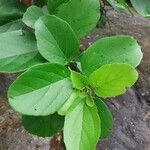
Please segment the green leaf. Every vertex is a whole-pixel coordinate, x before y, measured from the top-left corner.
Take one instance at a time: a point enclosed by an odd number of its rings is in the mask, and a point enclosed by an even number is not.
[[[72,87],[71,82],[69,79],[70,73],[65,67],[58,64],[43,64],[31,68],[19,77],[11,86],[8,91],[9,102],[12,107],[18,112],[25,115],[38,116],[46,116],[50,114],[52,114],[59,110],[70,97],[73,92],[73,88]]]
[[[131,2],[133,6],[139,14],[143,15],[145,17],[150,17],[150,0],[131,0]]]
[[[93,98],[90,94],[86,94],[86,104],[91,107],[95,106],[94,105],[94,102]]]
[[[103,14],[101,14],[101,16],[97,24],[97,27],[100,28],[104,28],[107,22],[107,17],[105,13]]]
[[[87,106],[84,100],[82,100],[69,114],[68,112],[65,118],[64,133],[64,139],[67,150],[94,150],[99,139],[100,135],[100,120],[98,115],[96,106],[95,105],[92,107]]]
[[[71,104],[70,106],[65,113],[65,115],[73,111],[76,106],[79,105],[80,102],[83,101],[83,98],[84,100],[85,96],[83,97],[82,95],[82,97],[79,95],[77,95],[76,99],[74,99],[74,100]],[[78,94],[80,93],[76,93]]]
[[[115,9],[119,11],[122,11],[127,10],[128,12],[129,8],[129,7],[126,1],[124,0],[107,0],[111,6]]]
[[[107,64],[105,65],[104,65],[92,73],[89,78],[89,82],[94,89],[94,90],[98,96],[103,97],[110,97],[120,95],[126,92],[126,88],[128,88],[132,86],[137,80],[138,78],[138,74],[136,70],[131,66],[127,64]]]
[[[37,49],[36,42],[34,35],[30,33],[22,33],[22,31],[18,30],[20,31],[16,31],[8,32],[0,34],[0,72],[16,72],[23,71],[34,65],[42,63],[46,62],[45,61],[41,56],[38,51]]]
[[[92,96],[90,95],[92,94],[91,91],[85,91],[87,92],[80,91],[79,90],[78,95],[81,99],[85,99],[87,105],[91,107],[95,106],[94,105],[94,101]]]
[[[138,66],[141,60],[143,55],[142,54],[141,49],[137,42],[133,37],[122,35],[118,36],[115,36],[102,38],[97,41],[90,46],[82,55],[80,59],[82,68],[84,73],[88,75],[92,73],[92,72],[100,67],[105,64],[116,63],[126,63],[131,65],[134,67]]]
[[[23,27],[23,22],[19,19],[20,20],[13,21],[9,23],[5,24],[1,26],[0,27],[0,33],[8,32],[12,31],[19,30]]]
[[[48,0],[48,4],[47,2],[48,6],[48,9],[51,15],[52,14],[58,9],[58,7],[64,3],[66,3],[71,0]]]
[[[19,1],[20,0],[0,0],[0,25],[11,21],[16,19],[21,18],[26,8],[26,7],[22,5]]]
[[[100,99],[96,98],[95,101],[98,111],[99,116],[101,120],[101,138],[105,138],[111,135],[112,134],[112,130],[114,121],[113,122],[113,117],[107,105]]]
[[[73,92],[70,97],[65,103],[58,111],[58,114],[62,115],[66,115],[67,112],[70,108],[72,104],[73,104],[77,97],[77,93],[75,92]]]
[[[44,14],[41,8],[40,8],[36,6],[32,5],[33,6],[30,6],[24,14],[23,17],[22,21],[28,26],[32,28],[34,28],[34,25],[37,20],[42,16],[44,15]]]
[[[72,83],[74,87],[75,88],[81,90],[85,88],[88,84],[88,78],[80,73],[79,72],[71,71],[71,77]]]
[[[82,38],[86,35],[94,28],[95,28],[100,17],[100,5],[99,0],[71,0],[67,3],[65,3],[59,6],[56,12],[54,12],[55,15],[59,17],[68,22],[75,32],[79,40],[80,39]]]
[[[29,133],[42,137],[49,137],[55,134],[60,131],[63,127],[64,123],[64,117],[62,117],[55,113],[56,114],[54,114],[47,116],[24,116],[23,114],[22,118],[22,122],[24,127]]]
[[[79,51],[79,43],[77,39],[75,34],[69,25],[69,24],[62,20],[57,17],[53,16],[42,16],[35,24],[35,32],[37,40],[38,49],[42,56],[52,63],[55,63],[66,64],[68,60],[69,61],[73,59],[78,55]]]

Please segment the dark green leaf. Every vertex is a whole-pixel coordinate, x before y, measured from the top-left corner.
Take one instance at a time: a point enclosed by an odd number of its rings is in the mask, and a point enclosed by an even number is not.
[[[46,16],[40,17],[40,19],[36,22],[35,27],[35,32],[37,40],[38,49],[42,56],[52,63],[55,63],[66,64],[68,60],[69,61],[73,59],[78,55],[79,51],[79,43],[77,39],[75,34],[71,28],[68,23],[57,17],[48,15]]]
[[[96,107],[97,105],[98,112],[101,122],[101,138],[105,138],[111,135],[112,133],[113,124],[114,120],[113,122],[113,117],[108,107],[102,100],[97,98],[96,100],[95,98]]]
[[[8,32],[12,31],[19,30],[23,27],[23,22],[19,19],[20,20],[13,21],[9,23],[5,24],[1,26],[0,27],[0,33]]]
[[[141,49],[136,40],[133,37],[121,35],[119,36],[106,37],[101,39],[100,39],[91,45],[82,55],[80,59],[82,68],[84,73],[88,75],[92,73],[92,72],[100,67],[105,64],[116,63],[126,63],[131,65],[134,67],[138,66],[141,60],[143,55],[142,54]]]
[[[41,7],[42,6],[46,5],[48,0],[35,0],[34,4]]]
[[[51,15],[52,14],[58,9],[58,7],[64,3],[66,3],[71,0],[48,0],[48,9]]]
[[[59,110],[70,97],[73,92],[73,88],[72,87],[71,82],[69,79],[70,73],[65,67],[58,64],[43,64],[31,68],[19,77],[11,86],[8,91],[8,96],[10,105],[18,112],[24,114],[24,115],[39,116],[46,116],[50,114],[52,114]]]
[[[65,3],[64,4],[59,6],[57,10],[54,14],[59,17],[68,22],[75,32],[78,38],[80,39],[84,37],[86,35],[94,28],[95,28],[98,21],[100,17],[100,6],[99,0],[70,0],[69,2]]]
[[[30,133],[38,136],[45,137],[49,137],[55,134],[60,131],[63,127],[64,123],[64,117],[62,117],[55,113],[56,114],[54,114],[47,116],[22,116],[22,122],[25,129]]]
[[[0,0],[0,25],[11,21],[22,17],[22,16],[25,11],[26,7],[22,5],[19,1],[20,0]]]
[[[20,31],[16,31],[8,32],[0,34],[0,72],[16,72],[23,71],[32,66],[37,64],[44,63],[45,61],[41,55],[39,53],[37,49],[36,41],[34,35],[30,33],[22,33],[22,31],[18,30]]]

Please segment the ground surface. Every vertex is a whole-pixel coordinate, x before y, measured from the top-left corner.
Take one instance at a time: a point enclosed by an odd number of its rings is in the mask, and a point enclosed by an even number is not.
[[[113,99],[113,101],[109,101],[107,102],[111,109],[115,119],[113,134],[109,139],[100,140],[96,150],[150,150],[150,87],[150,20],[146,20],[138,15],[131,17],[123,13],[118,13],[108,8],[107,15],[109,19],[109,24],[105,28],[101,29],[95,29],[94,32],[83,41],[82,50],[86,47],[93,41],[101,37],[108,35],[123,34],[132,35],[137,38],[138,42],[142,45],[142,49],[144,53],[144,57],[142,63],[138,68],[140,74],[140,78],[136,86],[132,89],[122,96]],[[30,135],[24,131],[21,125],[20,118],[17,114],[12,111],[8,105],[6,99],[6,88],[11,82],[14,76],[8,76],[0,74],[0,96],[1,94],[0,103],[0,150],[49,150],[49,138],[45,139],[34,137]]]

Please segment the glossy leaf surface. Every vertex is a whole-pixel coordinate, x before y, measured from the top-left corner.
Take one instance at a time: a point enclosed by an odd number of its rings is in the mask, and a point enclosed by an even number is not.
[[[92,73],[92,72],[100,67],[105,64],[116,63],[126,63],[131,65],[134,67],[135,67],[139,64],[141,60],[143,55],[141,51],[141,49],[136,40],[133,37],[121,35],[119,36],[115,36],[102,38],[97,41],[90,46],[82,55],[80,59],[81,61],[81,65],[84,73],[88,75]]]

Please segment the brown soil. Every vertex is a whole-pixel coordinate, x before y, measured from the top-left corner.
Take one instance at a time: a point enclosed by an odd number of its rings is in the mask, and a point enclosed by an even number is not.
[[[102,29],[95,29],[90,36],[87,37],[82,43],[81,48],[84,49],[94,41],[101,37],[119,34],[125,34],[134,36],[138,41],[141,44],[144,55],[142,62],[138,69],[140,76],[139,80],[136,86],[132,89],[122,96],[117,97],[112,100],[106,101],[111,109],[114,116],[115,120],[114,128],[112,136],[107,139],[100,140],[96,150],[150,150],[150,90],[149,92],[150,84],[150,35],[150,20],[147,20],[135,14],[134,18],[124,13],[118,13],[108,7],[107,14],[108,19],[109,17],[108,23],[106,27]],[[51,149],[49,146],[49,138],[44,139],[33,136],[25,132],[21,125],[20,118],[18,114],[14,113],[8,105],[6,98],[6,90],[8,86],[12,81],[16,75],[8,75],[0,74],[0,96],[1,94],[0,103],[0,150],[46,150]]]

